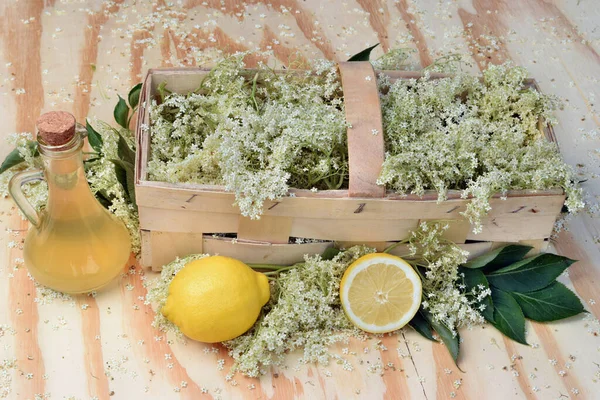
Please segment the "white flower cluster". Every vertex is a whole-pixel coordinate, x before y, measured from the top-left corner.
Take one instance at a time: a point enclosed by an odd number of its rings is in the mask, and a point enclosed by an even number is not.
[[[412,254],[419,260],[419,264],[426,270],[422,277],[423,295],[422,307],[431,313],[435,320],[443,323],[455,334],[458,327],[478,325],[485,322],[480,312],[484,310],[477,308],[478,303],[486,297],[491,295],[490,288],[480,287],[468,293],[458,270],[459,265],[466,263],[469,253],[442,237],[449,225],[438,222],[434,223],[422,223],[411,235],[409,244]]]
[[[151,136],[152,150],[148,168],[151,179],[169,182],[189,182],[209,184],[224,184],[227,190],[235,193],[237,203],[243,215],[259,219],[265,199],[274,200],[288,195],[288,187],[326,189],[338,189],[346,182],[348,167],[344,107],[337,69],[334,63],[323,61],[315,62],[312,70],[301,72],[276,73],[265,64],[260,64],[256,71],[245,70],[244,58],[245,52],[223,59],[206,77],[197,91],[186,95],[172,93],[160,104],[153,103],[151,107]]]
[[[409,61],[411,55],[415,53],[415,49],[406,49],[400,48],[398,49],[392,49],[375,60],[371,61],[373,68],[377,70],[396,70],[407,69]]]
[[[426,73],[423,79],[397,80],[393,83],[383,74],[379,79],[386,150],[386,156],[378,182],[402,194],[413,193],[421,196],[428,190],[437,190],[439,201],[445,200],[448,190],[460,189],[464,198],[472,198],[464,215],[475,225],[475,231],[480,229],[480,220],[490,209],[489,200],[492,195],[514,189],[542,190],[562,186],[568,197],[566,205],[571,213],[584,207],[581,190],[574,181],[574,172],[562,160],[555,144],[543,139],[539,121],[553,122],[551,114],[558,102],[553,97],[544,95],[525,85],[526,70],[519,67],[490,65],[481,78],[463,74],[441,79],[429,79]]]
[[[35,156],[35,149],[27,143],[31,143],[32,137],[31,133],[11,134],[7,139],[8,144],[15,146],[19,153],[23,157],[24,162],[0,175],[0,196],[4,197],[8,197],[8,184],[13,175],[18,172],[27,169],[38,168],[42,168],[42,164],[40,158]],[[25,195],[34,207],[39,210],[47,201],[47,197],[48,189],[45,181],[35,181],[21,187]]]
[[[305,262],[289,272],[283,273],[272,288],[271,299],[252,329],[245,334],[223,344],[230,349],[229,353],[235,360],[234,370],[239,371],[248,376],[257,376],[265,373],[265,366],[281,364],[286,354],[297,349],[303,349],[302,362],[309,363],[317,362],[326,366],[331,358],[328,348],[334,343],[347,341],[350,336],[365,336],[353,327],[341,308],[339,297],[339,287],[342,275],[348,266],[359,257],[375,251],[365,246],[355,246],[339,254],[331,261],[322,260],[319,256],[305,257]]]

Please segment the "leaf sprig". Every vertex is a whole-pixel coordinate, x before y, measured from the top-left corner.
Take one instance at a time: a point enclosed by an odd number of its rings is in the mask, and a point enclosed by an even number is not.
[[[16,148],[10,152],[0,166],[0,174],[1,174],[13,167],[18,165],[25,161],[23,155],[19,152],[18,148]],[[27,146],[32,152],[35,156],[35,157],[39,156],[39,152],[37,146],[37,142],[33,141],[28,141]]]
[[[463,278],[466,292],[482,287],[491,289],[491,297],[486,297],[479,302],[481,313],[486,320],[503,334],[519,343],[527,345],[525,326],[526,319],[541,322],[549,322],[571,317],[586,311],[577,295],[556,279],[575,261],[563,256],[547,253],[524,258],[533,247],[521,245],[507,245],[492,251],[470,261],[459,267],[459,272]],[[444,326],[427,317],[427,312],[422,308],[409,325],[427,339],[434,340],[432,330],[436,331],[448,348],[456,363],[458,357],[459,336],[455,336]]]

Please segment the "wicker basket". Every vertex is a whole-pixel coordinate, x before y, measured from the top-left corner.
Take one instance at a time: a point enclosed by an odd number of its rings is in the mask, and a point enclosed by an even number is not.
[[[151,150],[149,132],[141,127],[150,125],[145,104],[155,97],[158,85],[165,81],[172,92],[186,93],[196,89],[208,71],[194,68],[150,70],[145,79],[141,95],[136,136],[137,143],[136,166],[136,192],[142,238],[141,265],[157,269],[176,258],[193,253],[217,253],[237,258],[246,262],[287,264],[302,261],[304,254],[320,253],[334,242],[347,244],[366,243],[380,249],[395,241],[404,240],[421,221],[440,220],[450,221],[447,237],[475,254],[486,251],[499,243],[510,242],[528,243],[540,249],[544,246],[563,205],[565,197],[562,190],[532,191],[511,191],[505,200],[498,196],[491,199],[492,210],[483,222],[483,231],[475,236],[470,225],[461,214],[469,200],[460,198],[460,191],[449,191],[447,201],[437,203],[437,193],[431,192],[422,197],[397,195],[376,184],[384,157],[383,134],[373,135],[373,129],[383,132],[375,73],[369,63],[363,62],[339,63],[344,94],[346,117],[352,127],[348,129],[349,172],[349,189],[314,192],[307,190],[291,189],[295,196],[265,203],[262,218],[254,221],[242,216],[234,204],[235,197],[220,186],[157,182],[148,180],[146,167]],[[418,73],[390,71],[376,71],[390,75],[393,80],[420,77]],[[289,237],[319,239],[325,241],[315,243],[289,244]],[[236,233],[237,239],[214,237],[214,233]],[[547,138],[554,141],[551,128],[540,125]]]

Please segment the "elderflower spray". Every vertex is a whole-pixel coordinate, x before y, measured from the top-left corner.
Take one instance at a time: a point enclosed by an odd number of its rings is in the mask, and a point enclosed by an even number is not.
[[[82,147],[84,137],[76,128],[75,118],[67,112],[49,112],[41,116],[37,122],[38,133],[37,140],[44,169],[30,170],[16,174],[10,181],[9,192],[31,224],[24,246],[24,260],[29,272],[38,282],[55,290],[68,293],[78,293],[96,290],[113,280],[123,269],[130,255],[131,244],[129,234],[124,225],[98,202],[89,188],[84,171]],[[48,201],[46,206],[38,213],[24,196],[20,186],[30,181],[45,179],[48,185]]]

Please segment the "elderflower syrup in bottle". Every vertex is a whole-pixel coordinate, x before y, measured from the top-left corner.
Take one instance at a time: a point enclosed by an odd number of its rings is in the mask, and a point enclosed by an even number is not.
[[[79,133],[74,116],[65,112],[51,112],[41,115],[37,122],[37,141],[44,169],[23,171],[17,174],[10,181],[9,192],[31,224],[24,246],[24,260],[29,272],[39,283],[55,290],[67,293],[81,293],[99,289],[121,273],[129,258],[131,247],[129,234],[125,226],[99,203],[90,190],[84,171],[82,147],[85,134]],[[46,207],[38,213],[26,199],[21,189],[21,185],[31,181],[45,179],[48,185],[48,199]]]

